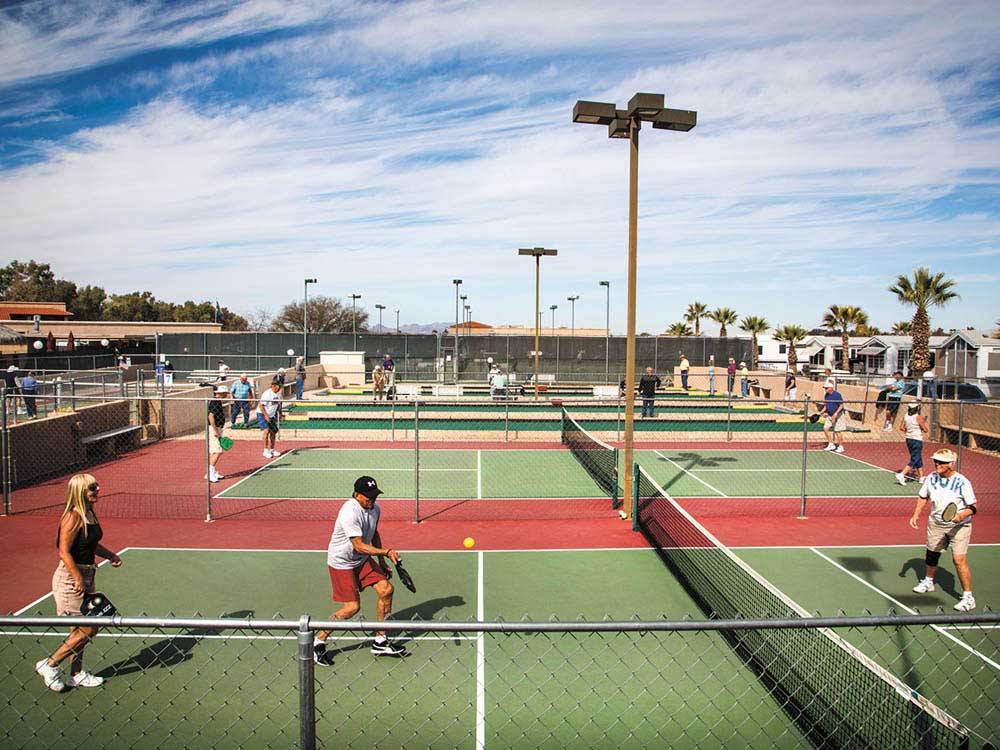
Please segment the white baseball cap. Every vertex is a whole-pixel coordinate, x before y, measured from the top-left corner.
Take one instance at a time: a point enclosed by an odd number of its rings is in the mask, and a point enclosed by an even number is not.
[[[836,386],[834,381],[830,379],[829,379],[824,382],[823,388],[835,388]]]
[[[19,368],[15,365],[11,365],[7,368],[7,372],[16,372]]]

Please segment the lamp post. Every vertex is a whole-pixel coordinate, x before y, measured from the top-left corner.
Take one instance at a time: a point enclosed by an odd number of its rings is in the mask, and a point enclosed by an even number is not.
[[[304,281],[304,293],[303,316],[303,362],[307,364],[307,357],[308,353],[307,346],[308,322],[308,285],[317,283],[317,279],[313,278],[306,278]]]
[[[696,126],[697,113],[693,111],[668,109],[664,108],[664,94],[636,93],[629,101],[626,110],[618,110],[614,104],[578,100],[574,106],[572,118],[574,123],[607,125],[609,138],[629,138],[629,218],[627,274],[627,327],[625,384],[628,402],[625,410],[623,514],[627,519],[633,512],[633,484],[632,469],[634,454],[634,413],[635,361],[635,315],[637,247],[638,167],[639,130],[643,121],[650,122],[653,128],[686,132]]]
[[[518,256],[532,256],[536,259],[535,288],[535,310],[534,314],[535,322],[534,378],[534,399],[538,399],[539,358],[541,317],[540,306],[540,257],[545,256],[557,256],[558,250],[536,247],[534,248],[522,248],[518,250]]]
[[[571,302],[571,337],[575,337],[575,302],[581,297],[578,295],[567,297],[567,300]]]
[[[549,309],[551,313],[551,332],[552,336],[556,336],[555,323],[555,312],[558,308],[558,305],[551,305]]]
[[[387,309],[385,305],[379,304],[374,305],[379,312],[379,333],[381,337],[384,333],[382,322],[382,314],[385,309]]]
[[[396,308],[395,312],[396,320],[396,332],[398,336],[400,333],[400,329],[399,318],[400,310]]]
[[[610,281],[600,281],[599,285],[606,288],[606,374],[605,383],[609,382],[609,360],[610,338]]]
[[[359,294],[351,294],[352,304],[352,323],[353,345],[354,350],[357,351],[357,340],[356,317],[356,301],[363,296]]]
[[[453,364],[454,382],[458,384],[458,339],[459,317],[459,288],[462,283],[462,279],[453,279],[452,282],[455,286],[455,322],[454,337]]]

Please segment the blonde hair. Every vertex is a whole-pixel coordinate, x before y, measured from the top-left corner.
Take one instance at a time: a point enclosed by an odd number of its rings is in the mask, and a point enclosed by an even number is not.
[[[96,483],[96,478],[89,474],[78,474],[71,477],[68,484],[66,504],[63,515],[76,513],[82,519],[84,537],[87,533],[87,515],[89,504],[87,497],[89,485]]]

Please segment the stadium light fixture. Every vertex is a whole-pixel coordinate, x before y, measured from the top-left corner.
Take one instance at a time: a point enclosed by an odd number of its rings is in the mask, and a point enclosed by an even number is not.
[[[535,306],[534,310],[535,328],[534,373],[533,383],[534,387],[534,397],[537,401],[539,394],[538,386],[539,370],[541,314],[540,307],[540,258],[544,256],[554,256],[558,255],[558,250],[549,248],[536,247],[532,248],[520,248],[517,255],[534,257],[536,262],[535,285]]]

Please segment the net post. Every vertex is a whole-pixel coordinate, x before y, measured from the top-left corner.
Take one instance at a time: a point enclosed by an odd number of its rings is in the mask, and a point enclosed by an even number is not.
[[[803,520],[807,518],[807,497],[806,493],[807,481],[808,430],[809,424],[808,408],[809,406],[809,397],[804,393],[802,410],[803,418],[802,453],[801,458],[802,469],[801,471],[800,508],[798,519]]]
[[[420,496],[420,458],[419,435],[419,399],[414,398],[414,420],[413,424],[414,446],[414,510],[414,523],[419,524],[421,519],[419,510]]]
[[[205,447],[206,473],[205,479],[206,495],[206,515],[205,522],[208,523],[212,522],[212,503],[211,480],[211,459],[208,418],[209,414],[209,402],[207,398],[204,403],[203,424],[203,430]]]
[[[622,407],[622,396],[620,388],[617,401],[616,418],[616,442],[621,442],[621,429]]]
[[[727,425],[727,442],[731,442],[732,440],[731,420],[732,412],[732,387],[728,387],[726,423]],[[727,386],[728,384],[728,373],[727,375]]]
[[[9,438],[7,412],[7,388],[5,384],[2,389],[2,424],[0,424],[0,463],[0,483],[2,483],[3,509],[3,516],[10,515],[10,485]]]
[[[390,438],[391,442],[395,442],[395,398],[391,405],[391,431]]]
[[[633,477],[632,498],[632,514],[631,518],[633,531],[639,531],[639,507],[640,467],[638,463],[633,463],[632,470]]]
[[[616,446],[613,451],[614,467],[614,485],[612,489],[612,509],[617,509],[624,504],[619,502],[619,497],[621,486],[618,469],[619,463],[619,451]],[[633,519],[635,516],[636,506],[633,504]]]
[[[964,402],[960,401],[958,403],[958,421],[957,452],[956,470],[961,473],[964,439]]]
[[[315,681],[315,670],[313,650],[313,635],[310,625],[310,616],[306,614],[301,616],[297,633],[297,648],[299,703],[299,723],[300,735],[299,746],[301,750],[316,750]]]

